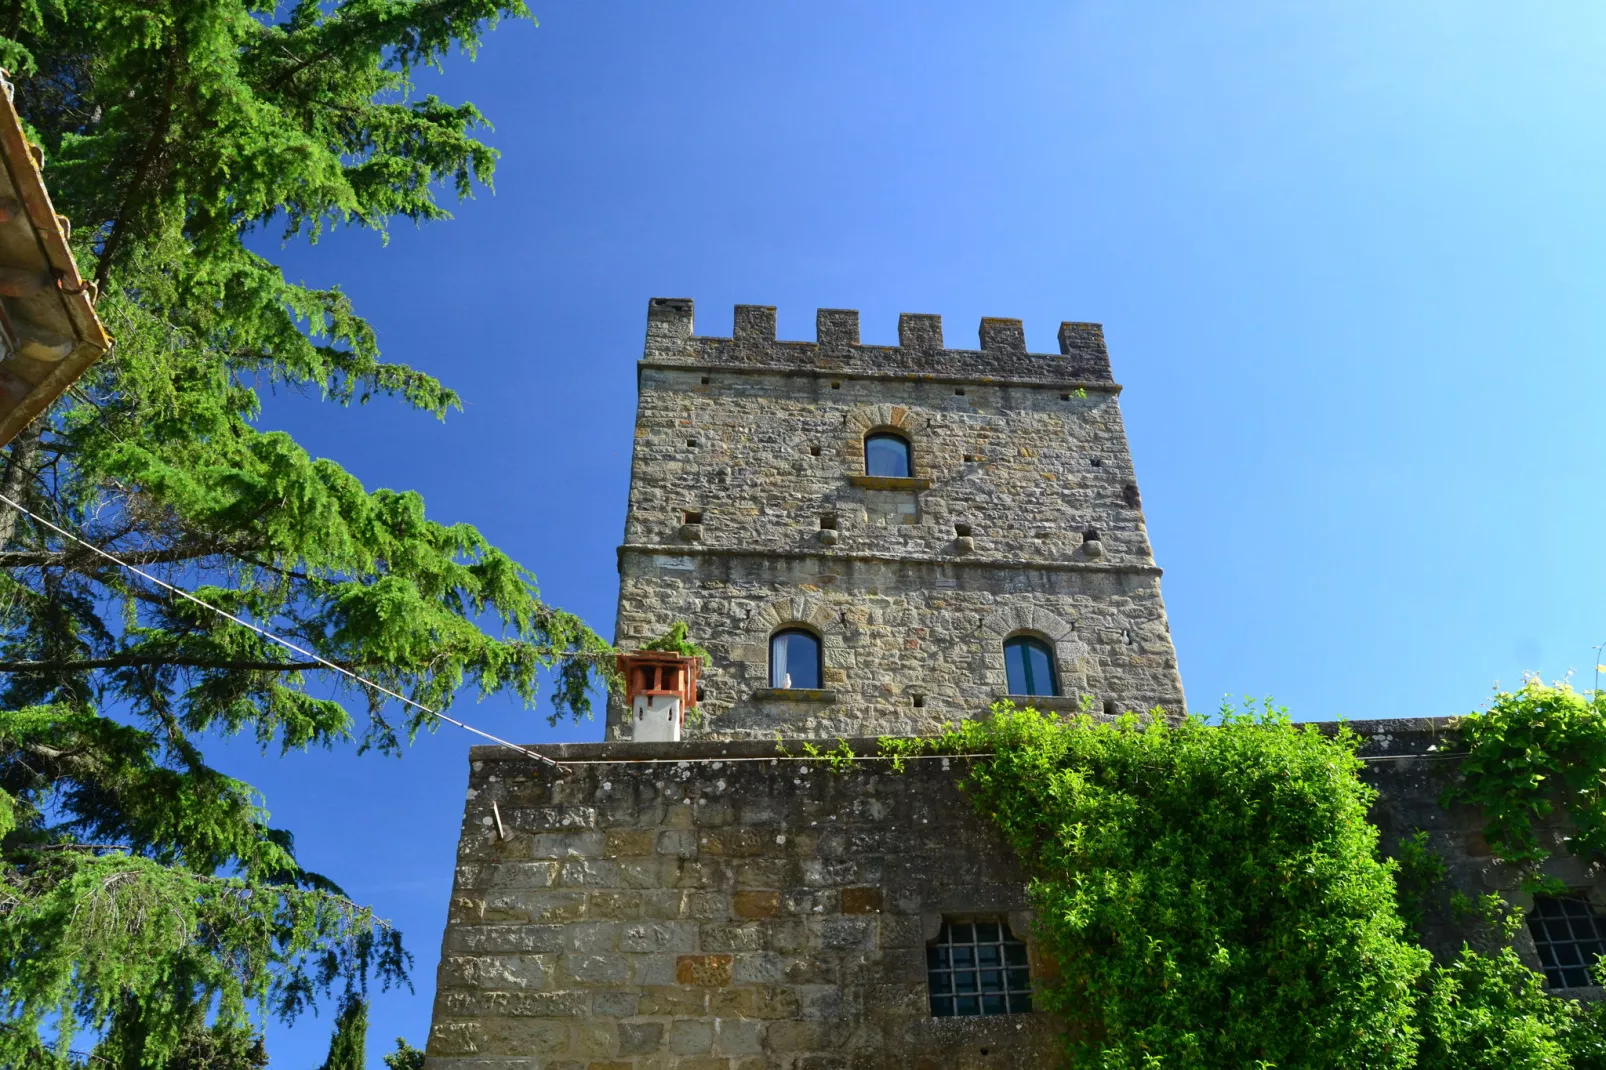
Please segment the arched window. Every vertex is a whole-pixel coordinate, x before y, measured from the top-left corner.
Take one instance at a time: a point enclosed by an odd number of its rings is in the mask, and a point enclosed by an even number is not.
[[[821,641],[814,633],[798,628],[781,630],[773,635],[770,642],[770,684],[771,688],[822,689]]]
[[[1049,645],[1042,640],[1028,636],[1018,636],[1005,641],[1004,649],[1008,690],[1011,695],[1042,696],[1058,696],[1060,693],[1053,653]]]
[[[870,476],[909,478],[912,474],[909,441],[902,436],[891,432],[874,432],[865,438],[865,473]]]

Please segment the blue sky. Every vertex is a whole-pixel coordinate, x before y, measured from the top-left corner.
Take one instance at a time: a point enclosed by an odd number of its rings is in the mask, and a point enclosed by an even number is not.
[[[426,87],[487,111],[502,158],[496,190],[460,207],[452,223],[271,250],[296,280],[344,286],[376,327],[387,357],[430,370],[464,393],[468,408],[443,424],[385,403],[339,412],[295,396],[271,400],[264,419],[376,486],[419,489],[436,519],[472,522],[537,573],[546,596],[611,635],[639,352],[649,296],[694,297],[700,334],[728,334],[734,302],[778,305],[781,336],[810,339],[817,306],[861,308],[866,342],[893,342],[898,311],[940,312],[951,344],[969,344],[981,315],[1023,317],[1032,349],[1051,352],[1062,318],[1105,324],[1190,704],[1209,709],[1226,693],[1276,696],[1302,718],[1447,715],[1477,708],[1493,683],[1578,670],[1586,687],[1605,628],[1600,561],[1606,170],[1606,12],[1591,4],[1367,3],[656,4],[537,1],[541,27],[509,23]],[[380,997],[374,1006],[373,1063],[397,1032],[423,1042],[465,783],[466,736],[446,728],[398,761],[341,754],[267,758],[233,745],[227,767],[262,787],[277,821],[297,831],[302,857],[404,927],[417,958],[417,995]],[[541,716],[496,701],[452,712],[523,741],[596,739],[596,723],[549,730]],[[276,1066],[317,1065],[328,1017],[270,1037]]]

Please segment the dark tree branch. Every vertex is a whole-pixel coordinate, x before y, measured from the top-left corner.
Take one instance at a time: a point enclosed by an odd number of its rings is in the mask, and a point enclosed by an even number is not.
[[[245,551],[259,547],[240,547],[209,545],[183,545],[157,550],[127,551],[106,550],[121,561],[136,565],[171,563],[215,556],[242,556]],[[46,566],[75,568],[88,561],[109,565],[105,558],[82,547],[65,551],[22,551],[0,552],[0,568],[20,568]]]
[[[120,655],[102,658],[0,662],[0,673],[17,673],[38,674],[54,672],[72,672],[112,668],[136,668],[170,666],[184,668],[203,668],[242,671],[279,671],[286,672],[329,669],[328,665],[318,661],[288,662],[261,660],[238,660],[156,655]]]
[[[36,420],[22,431],[15,440],[5,468],[3,480],[0,484],[0,492],[13,501],[21,500],[24,485],[30,481],[32,465],[40,444],[43,430],[42,424]],[[0,550],[9,544],[19,515],[18,510],[0,502]]]
[[[154,123],[142,155],[135,167],[134,175],[117,210],[101,249],[95,280],[97,293],[106,293],[114,262],[126,235],[130,215],[135,209],[139,198],[146,194],[144,187],[156,165],[168,140],[171,119],[175,73],[170,60],[165,90],[157,119]]]

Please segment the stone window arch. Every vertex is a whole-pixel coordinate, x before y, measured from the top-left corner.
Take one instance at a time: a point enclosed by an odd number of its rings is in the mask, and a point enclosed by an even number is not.
[[[1087,648],[1077,637],[1073,623],[1051,612],[1029,604],[1001,607],[982,620],[978,633],[981,649],[977,651],[985,680],[1000,696],[1011,693],[1005,654],[1005,643],[1017,637],[1031,637],[1045,644],[1052,654],[1059,695],[1073,697],[1088,690]]]
[[[908,477],[917,476],[920,467],[918,433],[930,422],[918,416],[906,407],[888,404],[856,406],[844,415],[845,431],[841,443],[841,458],[844,473],[862,472],[868,475],[871,471],[866,466],[868,441],[875,435],[894,435],[904,440],[908,447]]]
[[[828,690],[842,683],[851,662],[847,652],[838,611],[816,596],[795,595],[766,602],[753,609],[748,618],[744,638],[731,647],[732,668],[740,684],[757,689],[770,688],[771,640],[777,633],[791,629],[805,630],[818,638],[822,688]],[[794,688],[801,687],[794,679]]]

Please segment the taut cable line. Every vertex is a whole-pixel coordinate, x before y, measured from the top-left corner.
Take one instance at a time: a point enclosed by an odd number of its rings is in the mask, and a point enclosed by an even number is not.
[[[253,623],[209,603],[137,566],[122,560],[114,554],[33,513],[21,504],[0,493],[0,501],[33,520],[118,566],[171,593],[252,631],[266,639],[311,660],[360,684],[386,695],[426,714],[488,740],[495,744],[557,769],[566,771],[563,763],[503,739],[424,705]]]
[[[609,758],[556,760],[508,741],[422,704],[235,615],[211,604],[35,514],[19,503],[0,493],[0,501],[24,515],[118,566],[176,595],[246,628],[283,647],[367,687],[393,698],[426,714],[485,739],[496,745],[568,774],[572,765],[679,765],[746,762],[807,761],[828,766],[832,756],[829,752],[813,755],[783,754],[759,756],[632,759],[628,758]],[[1465,752],[1360,756],[1362,762],[1401,760],[1439,761],[1465,757]],[[900,760],[973,759],[992,757],[990,753],[943,754],[935,753],[902,755]],[[853,761],[895,761],[894,755],[854,755]]]

